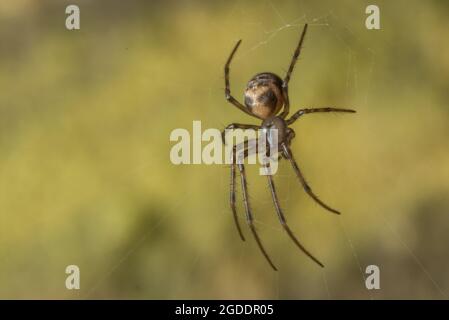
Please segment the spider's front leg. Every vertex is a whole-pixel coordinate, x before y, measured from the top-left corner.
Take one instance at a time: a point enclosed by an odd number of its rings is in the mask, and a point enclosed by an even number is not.
[[[267,174],[268,182],[272,197],[275,208],[280,222],[282,226],[288,235],[302,252],[303,252],[310,258],[315,262],[322,267],[325,266],[315,257],[302,245],[294,234],[289,227],[286,220],[281,208],[280,205],[279,199],[278,199],[273,179],[272,175]],[[268,171],[269,163],[264,166]]]
[[[236,187],[235,176],[236,178],[235,169],[235,165],[237,162],[237,151],[241,151],[244,152],[243,159],[249,152],[248,147],[250,142],[247,142],[245,149],[245,142],[238,144],[232,148],[231,161],[231,170],[230,193],[230,205],[235,223],[237,229],[241,239],[245,241],[238,219],[236,205]]]
[[[236,209],[235,182],[235,166],[237,165],[240,173],[243,199],[246,216],[246,221],[262,253],[272,268],[277,272],[277,269],[271,260],[264,247],[258,235],[254,222],[254,218],[252,214],[249,202],[247,182],[245,168],[242,162],[247,157],[257,152],[257,146],[254,144],[250,144],[251,140],[247,142],[246,147],[243,141],[243,148],[239,147],[241,144],[233,147],[231,169],[231,184],[230,203],[236,225],[236,226],[243,241],[244,239],[238,220]],[[237,158],[237,151],[242,151],[243,153],[242,157]]]
[[[313,192],[311,188],[307,182],[306,181],[298,165],[296,162],[290,149],[284,142],[282,145],[281,143],[282,152],[284,157],[289,160],[298,178],[306,193],[321,206],[327,210],[336,214],[340,214],[340,212],[330,207],[320,200]]]
[[[277,272],[277,269],[271,260],[269,256],[263,246],[256,230],[254,222],[254,218],[251,211],[249,203],[246,176],[245,169],[243,164],[237,164],[240,172],[242,188],[243,200],[245,208],[246,216],[247,223],[262,253],[272,268]]]

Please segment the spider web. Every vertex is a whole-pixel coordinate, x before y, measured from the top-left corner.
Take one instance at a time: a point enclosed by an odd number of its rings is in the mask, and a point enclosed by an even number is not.
[[[258,42],[241,51],[235,59],[250,62],[250,56],[255,52],[263,47],[268,45],[285,31],[289,29],[301,30],[305,22],[308,22],[310,27],[317,28],[324,28],[340,40],[347,55],[347,63],[345,79],[345,92],[351,101],[351,92],[361,90],[365,93],[363,101],[357,101],[357,106],[368,106],[372,76],[376,63],[376,51],[368,47],[364,48],[369,54],[371,62],[369,68],[366,85],[361,86],[359,82],[359,72],[355,62],[357,50],[353,48],[351,44],[346,41],[341,30],[353,36],[355,32],[330,10],[324,15],[309,18],[305,13],[292,19],[286,19],[287,15],[271,1],[265,1],[272,11],[279,27],[263,29],[264,38]],[[364,265],[359,257],[359,245],[345,221],[346,217],[341,215],[337,224],[342,237],[346,244],[346,249],[349,253],[355,270],[359,273],[360,287],[364,288],[365,274],[363,269]],[[152,229],[142,235],[116,263],[89,289],[86,297],[90,296],[103,283],[133,254],[145,240],[148,234],[160,226],[160,221]],[[446,294],[426,269],[420,259],[413,252],[399,233],[395,231],[389,222],[383,217],[391,232],[403,248],[405,253],[412,258],[442,297],[447,298]],[[296,178],[288,172],[288,174],[278,173],[276,185],[280,179],[287,183],[286,194],[280,195],[281,205],[295,200],[294,193],[298,192]],[[279,249],[277,253],[270,252],[280,270],[273,274],[274,287],[273,295],[280,300],[284,295],[281,289],[283,259],[283,251]],[[333,287],[326,269],[323,269],[320,275],[323,295],[330,299],[335,298],[334,293],[339,289]],[[256,223],[259,229],[272,231],[279,235],[283,234],[283,229],[277,224],[266,223],[264,219],[258,219],[258,213],[253,209]],[[221,211],[216,215],[224,224],[233,224],[226,196],[223,202]],[[251,250],[259,250],[254,246],[242,245],[239,254],[239,265],[243,265],[244,256]],[[213,101],[212,93],[221,89],[221,78],[219,82],[213,82],[206,92]],[[224,168],[221,178],[221,186],[229,186],[229,171]],[[251,195],[254,190],[250,191],[250,200],[254,204],[261,201],[265,204],[271,204],[271,199],[266,200],[258,200],[260,198]],[[174,202],[173,207],[178,208],[184,204],[185,200],[189,196],[188,191],[184,197]],[[249,184],[264,183],[261,179],[256,180],[248,175]],[[239,208],[238,212],[240,220],[244,222],[244,211]],[[363,294],[373,299],[371,291],[364,289]],[[192,265],[196,265],[199,260],[198,256],[194,256]],[[248,243],[252,241],[251,235],[246,233]],[[264,22],[260,21],[256,25],[264,27]],[[237,177],[237,191],[241,188]],[[314,252],[319,257],[321,252]],[[237,202],[242,198],[240,193]],[[292,245],[291,251],[296,250]],[[260,262],[264,263],[261,257]],[[184,289],[179,287],[179,291]],[[239,8],[237,3],[236,10]]]
[[[265,38],[253,45],[248,49],[241,52],[234,60],[245,60],[258,49],[267,45],[284,31],[288,29],[294,29],[301,30],[306,22],[311,27],[325,28],[329,30],[342,41],[344,41],[333,28],[329,18],[334,16],[331,10],[326,14],[321,16],[310,18],[305,14],[288,21],[272,1],[266,1],[275,14],[280,25],[274,29],[264,31]],[[356,65],[353,63],[354,53],[350,46],[345,43],[345,47],[348,55],[348,64],[346,78],[346,91],[349,95],[352,90],[357,90],[357,81],[358,77]],[[361,281],[364,287],[365,276],[354,243],[342,220],[340,220],[339,225],[342,235],[347,243],[347,247],[351,252],[351,256],[357,269],[360,274]],[[291,188],[294,184],[298,184],[296,177],[288,173],[277,173],[276,177],[278,181],[281,179],[287,183],[286,194],[279,194],[281,203],[287,204],[293,198],[291,192],[297,192],[297,188]],[[280,270],[275,275],[276,286],[274,291],[277,299],[282,299],[283,295],[281,291],[280,279],[282,276],[282,255],[284,251],[279,250],[276,257],[276,263]],[[259,216],[253,210],[256,225],[261,229],[268,229],[274,231],[280,236],[284,231],[279,224],[271,225],[257,218]],[[321,274],[324,296],[329,299],[333,298],[327,274],[326,269],[322,269]],[[250,201],[254,203],[258,201],[256,197],[251,197],[250,193]],[[371,75],[374,63],[374,55],[372,55]],[[239,212],[241,219],[244,219],[242,209]],[[273,200],[269,199],[263,203],[271,204]],[[368,98],[368,90],[366,91],[365,105]],[[229,210],[225,210],[225,214],[229,215]],[[298,249],[292,247],[292,251]],[[320,252],[315,252],[318,256]]]
[[[266,3],[270,6],[279,25],[277,28],[264,30],[264,39],[250,46],[249,49],[243,50],[233,60],[249,62],[249,57],[257,50],[270,44],[276,37],[281,36],[284,31],[290,29],[296,29],[300,31],[306,22],[313,28],[324,28],[340,41],[348,57],[346,70],[345,89],[348,101],[353,101],[352,92],[362,92],[361,99],[356,102],[357,107],[368,107],[373,74],[378,53],[370,47],[362,47],[369,58],[369,65],[365,83],[360,84],[358,67],[356,61],[360,49],[351,44],[346,38],[353,37],[358,40],[352,29],[330,9],[326,14],[316,17],[309,17],[305,14],[290,20],[285,18],[286,14],[277,7],[274,2],[267,0]],[[359,273],[361,294],[371,299],[375,299],[374,292],[365,288],[366,275],[363,268],[371,264],[377,265],[378,261],[366,261],[362,263],[359,256],[359,247],[357,238],[352,236],[352,232],[345,221],[347,217],[343,215],[338,217],[338,228],[349,252],[355,269]],[[448,297],[443,289],[425,267],[420,258],[411,250],[406,241],[393,227],[383,213],[380,218],[388,226],[388,230],[403,249],[404,253],[412,259],[442,298],[447,299]],[[276,178],[287,179],[288,186],[284,195],[278,194],[283,205],[296,198],[290,193],[299,191],[292,185],[298,184],[296,177],[289,174],[278,173]],[[282,258],[283,250],[279,250],[276,255],[269,253],[276,260],[275,264],[281,269],[275,275],[276,286],[274,290],[275,297],[279,299],[283,297],[281,290],[280,279],[282,275]],[[275,231],[280,236],[284,230],[277,224],[269,224],[259,218],[253,207],[255,222],[259,229]],[[326,297],[330,299],[334,297],[332,293],[338,290],[338,288],[332,288],[325,268],[322,273],[323,291]],[[250,200],[253,204],[262,201],[266,204],[272,204],[271,199],[266,200],[258,200],[259,197],[251,197],[251,190],[249,190]],[[244,221],[244,210],[238,210],[241,221]],[[226,204],[223,214],[229,216],[229,211]],[[361,22],[365,18],[361,12]],[[255,179],[248,178],[249,183]],[[239,191],[239,182],[236,187]],[[258,25],[263,25],[262,20]],[[254,251],[259,249],[253,247]],[[320,256],[318,251],[316,256]]]

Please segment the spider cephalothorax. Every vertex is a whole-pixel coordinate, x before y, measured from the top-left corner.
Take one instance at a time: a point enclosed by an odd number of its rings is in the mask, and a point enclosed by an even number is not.
[[[290,147],[291,142],[295,135],[294,130],[288,127],[304,114],[319,112],[355,112],[354,110],[329,107],[319,108],[306,108],[298,110],[288,120],[289,108],[288,84],[295,64],[299,56],[307,28],[307,23],[303,30],[286,75],[283,80],[275,74],[267,72],[256,74],[248,83],[244,95],[244,106],[230,94],[229,67],[233,57],[242,40],[239,40],[232,51],[225,65],[225,96],[227,100],[242,111],[250,115],[262,120],[262,125],[241,124],[235,123],[228,125],[226,129],[277,129],[277,142],[280,155],[291,163],[294,171],[306,193],[324,208],[331,212],[339,214],[337,210],[333,209],[324,203],[312,192],[292,154]],[[259,237],[254,224],[254,219],[249,204],[246,176],[243,163],[238,163],[234,161],[231,165],[231,184],[230,203],[236,225],[241,238],[245,240],[238,221],[236,209],[235,182],[235,166],[239,169],[242,187],[242,192],[246,215],[246,220],[261,251],[273,269],[277,270],[264,248]],[[267,175],[269,187],[278,217],[284,229],[297,246],[307,255],[323,268],[323,264],[304,248],[288,226],[279,203],[272,175]],[[250,149],[246,147],[244,154],[245,158],[256,152],[256,148]],[[269,162],[264,165],[269,168]],[[273,140],[267,139],[268,144]],[[222,137],[225,143],[224,132]]]

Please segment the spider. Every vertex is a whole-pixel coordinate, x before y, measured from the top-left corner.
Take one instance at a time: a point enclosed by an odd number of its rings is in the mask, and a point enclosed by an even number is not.
[[[278,129],[278,148],[280,156],[288,160],[306,193],[316,202],[325,209],[336,214],[340,214],[340,212],[332,208],[320,200],[306,181],[290,149],[291,142],[295,135],[295,131],[288,127],[305,114],[320,112],[340,112],[355,113],[355,110],[329,107],[319,108],[304,108],[299,110],[287,119],[290,107],[288,91],[288,86],[295,64],[298,59],[307,30],[308,24],[304,25],[298,44],[291,60],[289,68],[283,81],[277,74],[269,72],[258,73],[248,81],[244,94],[244,106],[231,95],[229,75],[231,62],[242,40],[237,42],[228,58],[224,68],[225,78],[225,94],[226,100],[242,111],[249,115],[262,120],[261,126],[256,125],[233,123],[227,126],[226,129]],[[230,205],[238,232],[242,240],[245,241],[237,216],[236,206],[235,183],[236,177],[235,170],[236,164],[240,173],[242,189],[242,193],[246,216],[246,221],[262,253],[272,268],[276,271],[277,269],[264,248],[255,227],[253,215],[249,205],[247,181],[244,164],[232,161],[231,172]],[[325,266],[303,246],[289,227],[280,206],[272,175],[267,175],[269,187],[276,212],[283,228],[299,249],[320,266]],[[244,158],[248,157],[254,150],[244,147]],[[225,143],[225,131],[223,131],[223,143]],[[269,163],[263,165],[269,168]],[[235,155],[236,146],[233,150]]]

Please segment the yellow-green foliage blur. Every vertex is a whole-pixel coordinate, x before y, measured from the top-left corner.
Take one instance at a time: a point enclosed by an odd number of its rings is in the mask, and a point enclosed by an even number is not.
[[[136,298],[140,299],[223,298],[354,299],[385,298],[449,298],[449,43],[447,39],[449,7],[447,1],[376,1],[380,9],[381,30],[367,30],[365,25],[367,1],[91,1],[0,1],[0,298]],[[177,127],[191,129],[193,120],[201,120],[203,128],[223,128],[231,122],[258,123],[225,101],[223,66],[237,39],[244,39],[231,67],[231,84],[234,95],[241,100],[246,81],[256,72],[269,71],[284,75],[305,21],[310,24],[302,54],[290,82],[291,108],[330,106],[355,108],[357,114],[315,114],[305,116],[295,123],[296,137],[291,147],[313,189],[326,202],[343,212],[339,217],[324,210],[303,192],[287,161],[282,163],[275,179],[287,220],[304,245],[326,265],[322,270],[296,248],[278,223],[265,177],[258,175],[258,165],[248,167],[249,192],[258,230],[279,271],[275,273],[265,261],[244,222],[244,212],[238,192],[239,214],[247,241],[239,240],[229,206],[229,167],[225,165],[173,165],[170,161],[170,132]],[[81,30],[69,31],[65,28],[65,7],[76,3],[81,9]],[[380,291],[365,289],[365,267],[377,264],[381,273]],[[81,290],[66,290],[66,266],[74,264],[81,269]]]

